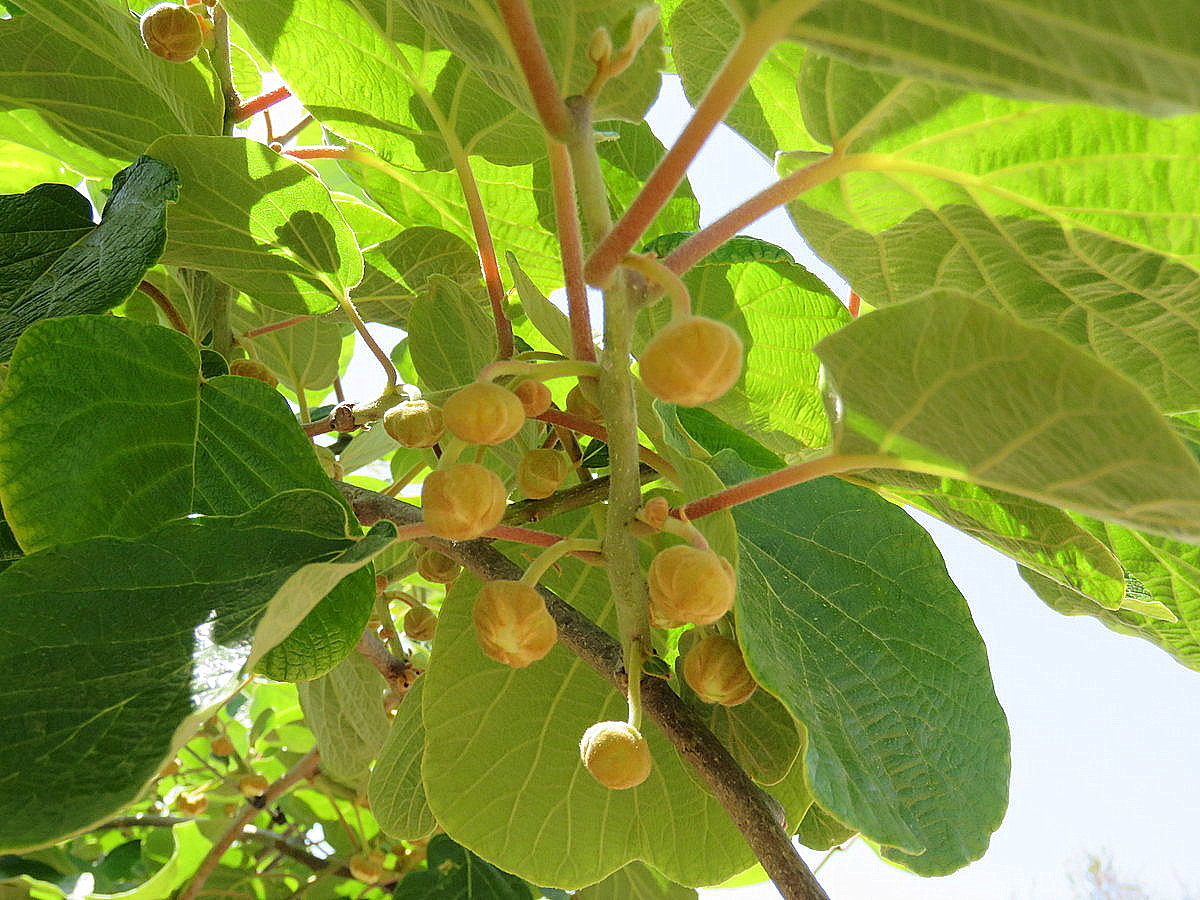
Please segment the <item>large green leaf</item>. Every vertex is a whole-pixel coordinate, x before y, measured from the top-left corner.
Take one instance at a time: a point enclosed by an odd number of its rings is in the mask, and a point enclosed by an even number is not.
[[[641,858],[675,882],[710,885],[748,867],[754,860],[724,810],[696,780],[661,733],[648,722],[644,730],[655,764],[648,781],[630,790],[612,791],[599,785],[581,768],[578,739],[594,721],[625,718],[626,700],[561,646],[526,669],[512,670],[482,655],[469,618],[478,582],[465,576],[451,588],[441,613],[422,705],[426,740],[422,771],[430,810],[447,833],[479,854],[539,885],[575,888],[594,883],[632,860]],[[593,568],[570,563],[548,584],[584,613],[610,624],[613,613],[604,573]],[[802,785],[785,782],[774,791],[790,816],[797,817],[809,802]],[[461,802],[464,783],[484,802],[469,807]],[[372,785],[373,797],[384,786]]]
[[[327,190],[304,166],[288,160],[262,144],[244,138],[169,136],[158,139],[147,152],[177,168],[180,178],[180,199],[168,212],[168,243],[162,260],[168,264],[207,270],[264,305],[294,314],[327,312],[363,278],[363,260],[354,235]]]
[[[20,193],[42,183],[61,182],[68,172],[62,161],[49,155],[16,143],[0,140],[0,193]],[[4,121],[9,114],[0,114],[0,123]],[[0,124],[0,134],[6,133],[4,125]]]
[[[1125,575],[1121,564],[1107,544],[1079,525],[1066,511],[1025,497],[956,480],[918,473],[880,470],[863,479],[884,490],[888,496],[936,516],[961,531],[993,547],[1032,570],[1064,584],[1105,609],[1119,609],[1125,599]]]
[[[98,170],[104,160],[130,162],[162,134],[220,134],[223,105],[214,79],[205,70],[205,55],[188,64],[170,63],[150,53],[139,38],[137,22],[122,5],[94,0],[36,0],[21,5],[29,14],[0,22],[0,110],[20,110],[20,118],[0,117],[0,135],[57,157],[58,144],[54,132],[92,152],[79,159],[69,154],[68,165],[86,164],[84,174],[107,179],[120,165]]]
[[[1200,404],[1200,365],[1186,340],[1200,317],[1199,245],[1194,238],[1200,209],[1190,188],[1200,174],[1200,154],[1189,150],[1200,131],[1200,116],[1160,122],[1113,110],[1020,102],[955,91],[918,80],[884,76],[809,53],[795,71],[806,128],[778,132],[779,147],[834,147],[850,171],[789,205],[789,211],[816,251],[842,274],[868,303],[878,306],[907,300],[932,287],[958,288],[1078,344],[1140,384],[1165,411],[1188,411]]]
[[[1178,539],[1200,539],[1200,465],[1138,387],[1055,335],[1021,324],[962,293],[938,290],[921,299],[871,313],[821,342],[816,349],[825,365],[838,410],[836,445],[842,452],[879,452],[897,456],[897,467],[965,480]]]
[[[497,94],[461,58],[445,50],[394,0],[375,0],[366,4],[343,0],[300,0],[296,2],[231,0],[230,11],[316,119],[343,136],[368,145],[390,159],[412,141],[423,166],[447,171],[454,166],[448,142],[500,164],[527,163],[545,154],[543,141],[534,119]]]
[[[776,19],[782,28],[790,17],[789,37],[863,65],[882,68],[897,74],[939,79],[998,94],[1064,101],[1079,100],[1134,109],[1153,115],[1169,115],[1200,109],[1200,37],[1185,27],[1164,27],[1167,22],[1185,23],[1193,10],[1186,0],[1055,0],[1045,3],[995,3],[979,0],[948,5],[935,0],[910,0],[901,5],[881,0],[826,0],[822,2],[776,3],[769,0],[729,0],[744,19]]]
[[[685,277],[695,312],[727,323],[741,335],[746,348],[742,377],[728,393],[705,408],[782,455],[827,444],[829,433],[818,383],[819,362],[811,349],[817,341],[841,327],[850,319],[844,307],[823,283],[801,266],[791,261],[751,260],[723,263],[715,253],[714,258],[700,262]],[[670,315],[670,307],[664,301],[648,309],[639,323],[643,338],[666,323]],[[774,259],[779,248],[751,239],[758,250]]]
[[[137,537],[164,521],[193,512],[226,515],[241,513],[282,491],[305,486],[344,503],[324,473],[281,395],[254,379],[225,376],[202,380],[198,350],[186,337],[160,327],[117,318],[77,317],[43,321],[26,330],[14,354],[10,375],[0,394],[0,499],[13,532],[26,552],[99,536]],[[342,582],[287,643],[263,659],[261,669],[276,678],[312,678],[331,668],[352,649],[369,614],[374,587],[365,573]],[[283,626],[285,636],[311,607]]]
[[[91,223],[89,200],[65,184],[45,184],[19,195],[0,196],[0,252],[7,261],[0,275],[0,361],[8,359],[21,332],[35,321],[47,317],[103,313],[120,303],[135,289],[148,268],[158,261],[166,241],[167,202],[178,197],[178,178],[172,167],[145,155],[117,175],[98,226]]]
[[[884,847],[884,855],[923,875],[946,874],[981,856],[1008,803],[1009,739],[1005,716],[994,694],[984,644],[930,537],[901,510],[868,491],[831,478],[796,486],[734,508],[741,542],[737,630],[751,671],[808,728],[807,781],[818,804]],[[722,477],[738,481],[755,472],[725,453]]]
[[[238,517],[188,517],[163,524],[137,540],[97,538],[28,554],[0,573],[0,728],[6,736],[0,752],[0,846],[10,848],[43,844],[87,827],[133,801],[171,751],[179,724],[221,696],[245,661],[255,625],[275,598],[307,592],[312,605],[328,590],[324,570],[331,566],[341,572],[343,555],[353,553],[359,566],[387,544],[395,529],[385,524],[359,543],[346,536],[347,515],[343,504],[321,492],[302,490],[283,493]]]

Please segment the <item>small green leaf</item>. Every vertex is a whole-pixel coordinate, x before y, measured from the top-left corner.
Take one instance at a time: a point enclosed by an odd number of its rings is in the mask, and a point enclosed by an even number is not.
[[[426,799],[421,773],[425,739],[421,710],[424,679],[418,677],[400,704],[370,777],[368,792],[370,807],[381,829],[391,837],[403,840],[415,840],[428,836],[437,825]]]
[[[815,802],[810,808],[796,831],[796,835],[802,845],[817,850],[830,850],[846,841],[857,832],[840,822]]]
[[[98,226],[91,225],[89,201],[66,185],[42,185],[25,194],[0,196],[0,253],[16,264],[0,275],[0,362],[9,358],[19,336],[31,323],[47,317],[103,313],[125,300],[162,253],[166,238],[167,203],[178,196],[178,175],[169,165],[144,155],[131,166],[118,173]]]
[[[577,900],[644,900],[694,900],[698,896],[695,889],[676,884],[643,863],[633,862],[616,871],[600,882],[580,890],[574,895]]]
[[[343,338],[337,322],[321,319],[310,319],[250,338],[242,336],[237,339],[241,345],[248,348],[252,356],[266,364],[285,386],[292,390],[317,390],[328,388],[339,373],[339,364]],[[231,322],[235,330],[243,333],[285,319],[277,311],[258,306],[251,308],[235,304],[231,309]]]
[[[302,683],[298,687],[300,701],[306,720],[314,735],[321,754],[322,770],[339,780],[356,787],[365,785],[372,762],[380,751],[391,724],[384,709],[383,696],[388,685],[372,664],[360,654],[351,653],[340,664],[318,679]]]
[[[530,900],[533,895],[531,888],[522,880],[499,869],[457,844],[445,834],[438,834],[430,840],[427,850],[427,868],[409,873],[397,886],[392,895],[393,900]]]
[[[495,359],[495,332],[485,298],[466,290],[459,284],[443,276],[433,275],[428,278],[423,296],[413,304],[409,314],[409,336],[413,363],[425,388],[430,391],[440,391],[459,387],[474,381],[481,368]]]
[[[826,339],[817,347],[841,411],[835,443],[841,453],[865,451],[895,455],[899,468],[965,480],[1178,539],[1200,539],[1200,465],[1138,387],[1056,335],[1021,324],[962,293],[941,290],[914,301],[873,312]]]
[[[923,875],[948,874],[982,855],[1006,808],[1010,740],[1004,714],[994,694],[984,644],[930,537],[900,509],[870,492],[835,479],[819,479],[737,506],[734,512],[742,542],[737,613],[738,633],[751,673],[807,727],[806,780],[817,803],[885,848],[883,855]],[[754,473],[729,453],[718,459],[725,480],[736,481]]]

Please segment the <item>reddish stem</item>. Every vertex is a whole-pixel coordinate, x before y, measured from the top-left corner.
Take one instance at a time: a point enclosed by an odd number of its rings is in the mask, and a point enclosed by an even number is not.
[[[664,265],[675,273],[685,272],[702,258],[758,219],[810,189],[852,169],[853,165],[845,157],[830,155],[802,168],[769,186],[690,237],[665,258]]]
[[[280,87],[245,101],[235,108],[233,112],[233,122],[241,122],[292,96],[291,91],[286,87]]]
[[[302,315],[288,319],[255,328],[243,333],[242,338],[252,339],[271,332],[287,328],[313,318],[311,315]]]
[[[315,146],[300,146],[282,150],[283,155],[300,159],[335,158],[354,158],[357,151],[351,148],[345,147]]]
[[[583,275],[583,246],[571,160],[566,145],[549,138],[547,144],[552,179],[556,224],[562,256],[562,262],[574,358],[591,362],[596,360],[588,303],[587,290]]]
[[[870,468],[896,468],[896,459],[878,455],[846,455],[832,454],[766,474],[697,500],[675,509],[671,513],[674,517],[692,520],[716,512],[819,477]]]
[[[190,336],[189,331],[182,317],[168,296],[152,283],[146,280],[141,280],[136,289],[152,299],[170,323],[173,329],[185,335]]]
[[[860,313],[861,303],[861,299],[859,295],[852,290],[850,293],[847,306],[849,314],[853,317],[858,317]]]
[[[553,137],[563,141],[568,140],[572,132],[572,122],[561,96],[552,67],[533,20],[531,12],[524,0],[497,0],[497,6],[507,30],[543,128]]]

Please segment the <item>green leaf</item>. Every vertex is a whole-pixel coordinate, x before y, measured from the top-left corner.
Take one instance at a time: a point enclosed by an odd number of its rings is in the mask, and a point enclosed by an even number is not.
[[[941,80],[992,93],[1061,101],[1077,100],[1138,110],[1149,115],[1167,116],[1200,109],[1200,38],[1185,28],[1163,27],[1166,22],[1184,23],[1192,7],[1182,0],[1063,0],[1049,7],[1042,5],[973,3],[948,6],[932,0],[915,0],[898,7],[881,1],[836,0],[823,3],[797,5],[805,12],[789,27],[788,37],[859,64],[904,75]],[[787,15],[765,0],[733,0],[731,4],[745,20]]]
[[[693,312],[725,322],[739,333],[746,347],[742,378],[724,397],[706,406],[713,414],[779,454],[793,453],[828,443],[828,426],[818,382],[819,361],[812,351],[815,342],[837,330],[850,319],[847,311],[826,286],[804,268],[791,261],[700,264],[683,277],[692,297]],[[671,309],[663,302],[649,308],[639,320],[639,336],[646,339],[669,319]],[[762,255],[762,248],[755,246],[755,255]]]
[[[337,666],[321,677],[298,685],[299,696],[306,722],[312,730],[321,754],[322,770],[338,780],[356,787],[365,785],[371,765],[382,747],[391,723],[384,709],[383,696],[388,685],[371,663],[359,653],[351,653]]]
[[[665,153],[665,148],[646,123],[609,122],[604,124],[605,138],[596,145],[605,184],[608,189],[613,218],[617,219],[630,204]],[[698,226],[700,207],[686,178],[676,190],[673,196],[646,229],[648,236],[696,230]],[[551,218],[546,219],[547,230],[554,231],[552,206],[546,212]]]
[[[485,210],[498,258],[509,252],[515,255],[528,275],[544,294],[562,285],[562,271],[557,242],[544,226],[541,212],[551,208],[546,179],[537,174],[533,165],[502,167],[473,157],[471,168]],[[398,221],[418,225],[430,225],[454,233],[474,246],[475,238],[468,211],[462,197],[462,187],[456,175],[425,170],[410,147],[407,153],[398,151],[391,156],[390,174],[351,164],[347,167],[373,200]]]
[[[1200,671],[1200,547],[1108,524],[1089,522],[1089,527],[1110,546],[1127,573],[1128,592],[1119,609],[1099,609],[1085,596],[1036,572],[1022,568],[1021,575],[1045,602],[1057,611],[1070,615],[1092,615],[1116,633],[1141,637],[1164,649],[1183,665]]]
[[[171,751],[177,727],[221,695],[245,660],[253,628],[273,601],[308,590],[310,605],[320,599],[326,568],[344,575],[342,556],[350,552],[359,566],[366,551],[380,551],[395,530],[385,525],[359,543],[345,536],[346,512],[338,501],[317,491],[289,491],[237,517],[183,517],[159,526],[137,541],[101,537],[30,554],[0,572],[0,674],[0,728],[12,738],[0,746],[0,847],[32,847],[83,829],[133,802]]]
[[[203,57],[186,64],[172,63],[154,56],[143,46],[135,20],[123,5],[93,0],[35,0],[21,4],[29,14],[0,22],[0,108],[20,111],[20,117],[0,124],[0,135],[57,157],[56,133],[90,151],[83,174],[107,179],[121,164],[103,170],[92,168],[104,160],[130,162],[162,134],[220,134],[223,102]],[[80,160],[68,159],[68,165],[77,166]]]
[[[1059,337],[1017,322],[964,294],[939,290],[920,299],[865,315],[817,346],[841,412],[835,444],[840,451],[894,454],[899,468],[965,480],[1178,539],[1200,539],[1200,466],[1139,388]]]
[[[212,841],[201,832],[199,822],[189,821],[171,827],[170,831],[173,842],[173,849],[165,864],[146,881],[134,889],[109,896],[123,900],[156,900],[169,895],[192,878],[212,846]],[[93,894],[88,900],[110,900],[106,895]]]
[[[639,900],[694,900],[698,895],[694,889],[675,884],[643,863],[633,862],[616,871],[602,881],[581,890],[574,895],[577,900],[628,900],[633,897]]]
[[[14,354],[10,376],[0,392],[0,497],[11,529],[25,551],[101,536],[137,537],[159,523],[193,512],[236,515],[283,491],[301,487],[319,490],[347,507],[321,467],[282,396],[257,380],[227,376],[201,380],[197,350],[187,338],[161,327],[112,318],[78,317],[43,321],[26,330]],[[352,649],[368,616],[374,592],[369,574],[356,575],[339,584],[346,572],[325,586],[330,593],[315,616],[301,625],[292,638],[262,661],[262,671],[278,678],[312,678],[328,670]],[[287,610],[297,618],[280,622],[269,644],[281,641],[312,608],[308,600]],[[54,408],[57,432],[45,435],[45,411]]]
[[[180,199],[168,212],[168,244],[162,260],[167,264],[207,270],[262,304],[292,314],[327,312],[363,278],[363,262],[356,240],[326,188],[305,167],[282,157],[261,143],[241,138],[182,136],[165,136],[154,142],[147,152],[177,168],[180,178]]]
[[[456,843],[445,834],[438,834],[430,840],[427,851],[427,868],[409,873],[397,886],[392,896],[393,900],[529,900],[533,895],[529,886],[520,879],[506,873],[480,858]]]
[[[8,359],[22,330],[43,317],[104,313],[126,298],[162,253],[166,238],[166,204],[178,196],[178,175],[168,165],[144,155],[116,176],[99,225],[92,225],[88,200],[66,185],[41,185],[25,194],[0,197],[0,254],[12,262],[0,276],[0,361]]]
[[[406,229],[387,241],[367,252],[364,258],[367,268],[363,280],[353,293],[353,298],[362,316],[369,321],[379,321],[406,328],[410,307],[414,299],[424,291],[427,281],[431,276],[440,275],[450,279],[466,290],[478,292],[481,281],[480,263],[477,252],[456,234],[430,226],[419,226]]]
[[[520,301],[522,310],[540,334],[552,345],[569,358],[574,354],[570,322],[565,313],[547,299],[524,271],[515,256],[510,252],[506,257]]]
[[[610,791],[583,770],[578,751],[579,738],[593,722],[625,718],[627,701],[563,647],[553,648],[548,656],[524,669],[511,669],[482,655],[469,617],[478,582],[465,575],[451,587],[441,611],[422,706],[426,737],[422,772],[429,806],[439,825],[465,846],[536,884],[575,889],[593,883],[635,859],[643,860],[672,880],[687,884],[712,884],[746,868],[754,859],[724,810],[696,779],[658,729],[648,723],[644,730],[655,765],[647,781],[630,790]],[[614,614],[604,572],[572,563],[547,584],[576,608],[611,628]],[[777,797],[793,817],[809,802],[793,784]],[[470,784],[484,804],[468,806],[461,802],[463,784]],[[574,852],[579,847],[594,848],[587,853]]]
[[[371,775],[368,790],[370,808],[382,831],[396,839],[415,840],[428,836],[437,825],[426,799],[421,773],[425,741],[425,733],[421,715],[422,697],[425,681],[418,677],[400,703]]]
[[[466,290],[459,284],[443,276],[434,275],[429,277],[422,297],[412,305],[409,315],[409,336],[413,363],[424,387],[430,391],[448,390],[473,382],[481,368],[494,360],[496,350],[495,333],[486,299]]]
[[[317,390],[329,387],[338,375],[343,338],[337,322],[311,318],[249,339],[239,335],[238,344],[247,348],[252,356],[266,364],[285,386],[292,390]],[[233,305],[230,311],[231,323],[236,332],[245,332],[283,320],[278,312],[259,306]]]
[[[985,649],[967,608],[929,536],[901,510],[868,491],[834,479],[821,479],[771,494],[733,509],[741,540],[737,618],[739,636],[751,673],[807,727],[806,779],[816,801],[842,821],[884,846],[884,856],[924,875],[948,874],[982,855],[1006,808],[1010,735],[993,689]],[[730,482],[754,474],[728,453],[722,475]]]

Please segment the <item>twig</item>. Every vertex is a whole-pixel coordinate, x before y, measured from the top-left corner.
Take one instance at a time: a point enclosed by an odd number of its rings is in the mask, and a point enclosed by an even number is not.
[[[252,339],[268,333],[286,328],[314,318],[312,315],[300,315],[284,320],[272,323],[255,328],[243,333],[241,336],[248,339]]]
[[[228,14],[220,2],[214,2],[211,7],[213,25],[212,38],[213,42],[210,57],[212,65],[222,90],[223,104],[223,123],[222,134],[231,136],[236,119],[235,115],[241,99],[234,85],[233,78]]]
[[[202,890],[206,881],[219,864],[221,858],[261,810],[256,806],[246,803],[246,808],[232,821],[204,858],[186,889],[180,895],[178,900],[194,900]],[[271,803],[298,782],[311,777],[318,771],[319,753],[313,748],[262,794],[263,805]]]
[[[563,426],[577,432],[608,442],[608,432],[605,427],[589,420],[553,408],[539,414],[536,418],[554,425]],[[641,461],[655,468],[664,476],[673,480],[677,477],[674,467],[666,460],[653,451],[643,446],[638,446],[638,455]]]
[[[402,694],[407,690],[410,684],[411,669],[408,660],[393,655],[386,644],[369,628],[364,631],[355,647],[356,652],[372,663],[392,688]]]
[[[150,297],[163,313],[171,325],[173,329],[185,335],[191,336],[187,326],[179,312],[168,296],[152,283],[146,280],[141,280],[136,289]]]
[[[602,476],[560,491],[544,499],[538,500],[526,500],[511,504],[507,509],[503,521],[504,525],[516,525],[535,522],[599,502],[607,497],[609,485],[609,476]],[[639,469],[639,476],[643,484],[656,479],[660,475],[651,467],[643,463]]]
[[[241,833],[236,838],[240,840],[249,840],[266,845],[286,856],[301,863],[314,871],[321,871],[335,865],[335,861],[315,856],[305,850],[305,845],[282,834],[247,824],[242,827]],[[194,820],[182,817],[149,815],[118,816],[90,830],[94,832],[103,830],[139,827],[168,828]]]
[[[789,900],[829,900],[777,820],[769,796],[751,780],[694,711],[661,679],[645,676],[641,683],[643,715],[656,723],[725,809],[783,896]],[[558,628],[559,641],[622,693],[626,690],[620,646],[605,632],[554,593],[538,587]],[[502,579],[519,580],[523,570],[484,541],[454,542],[429,538],[421,541],[454,559],[478,577],[487,580]],[[338,484],[364,526],[386,519],[400,525],[419,521],[420,509],[353,485]]]

